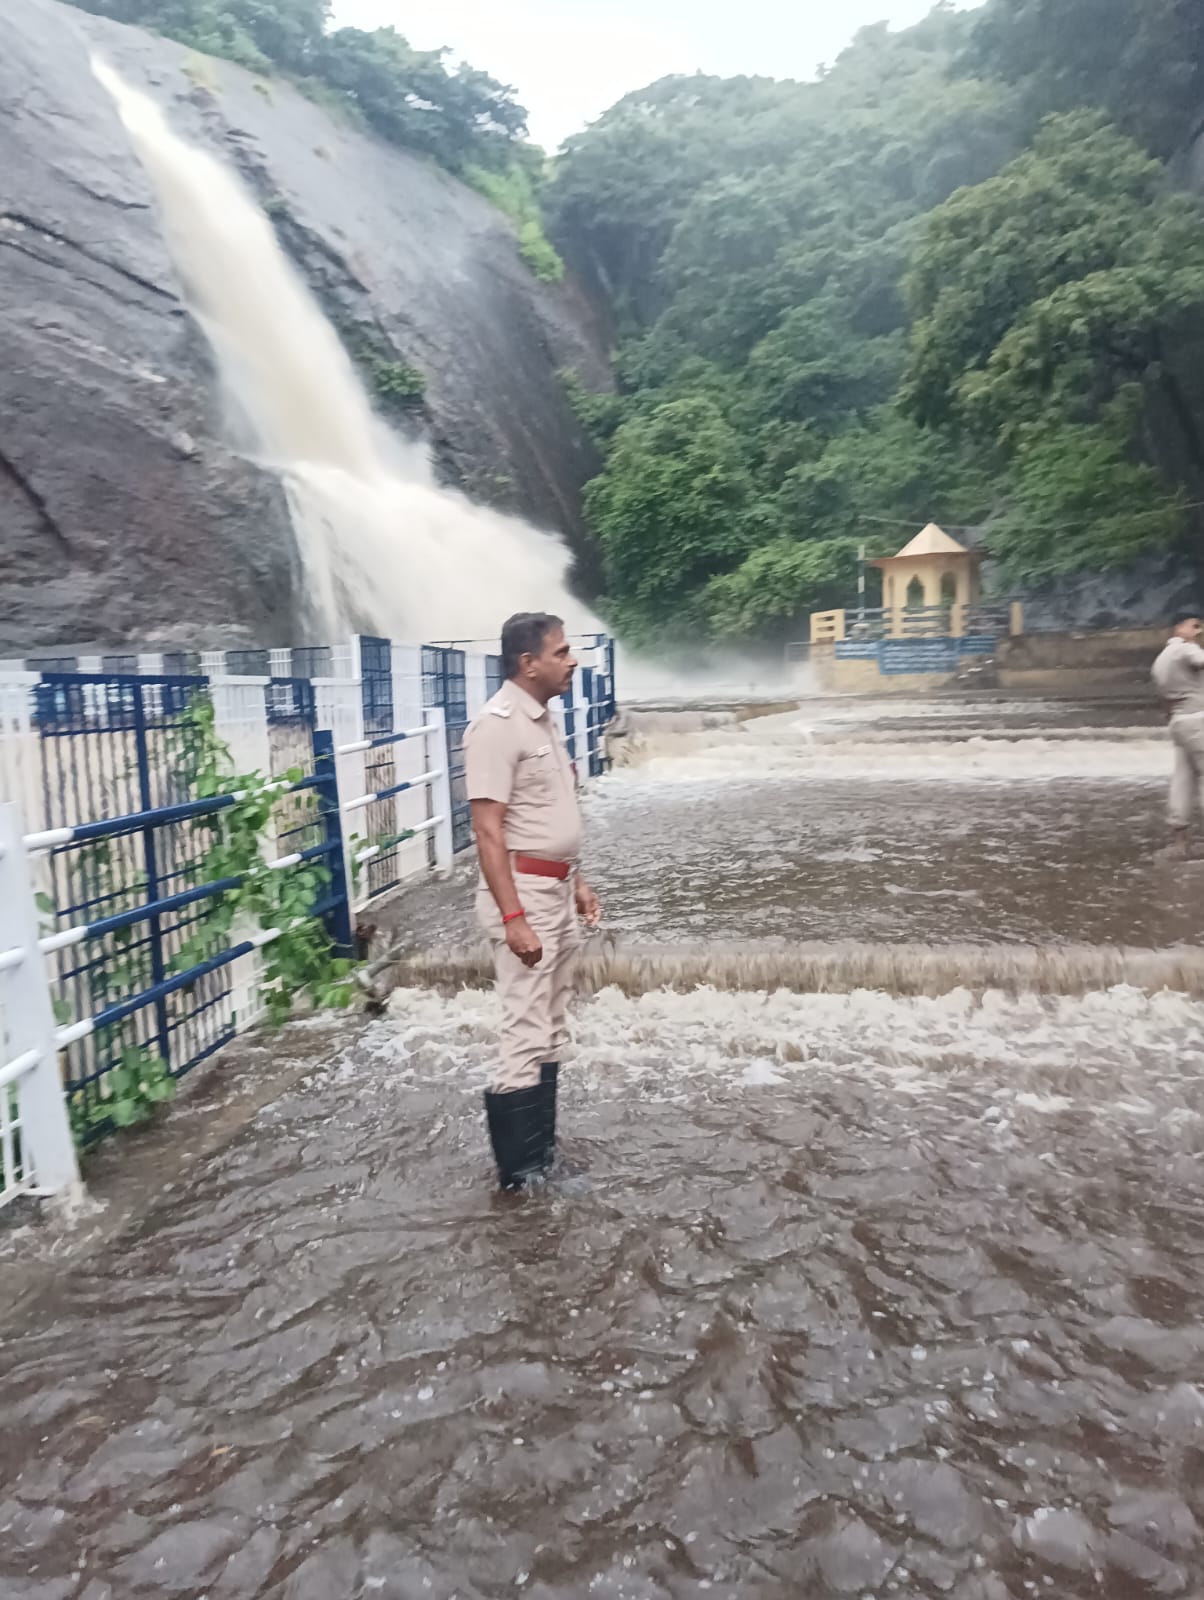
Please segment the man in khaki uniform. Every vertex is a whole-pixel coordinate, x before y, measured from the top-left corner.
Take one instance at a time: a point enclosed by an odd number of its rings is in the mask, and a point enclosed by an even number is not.
[[[1155,683],[1171,712],[1170,729],[1175,755],[1168,807],[1172,855],[1183,860],[1187,855],[1187,834],[1197,802],[1204,806],[1204,651],[1199,642],[1202,629],[1201,607],[1181,609],[1173,618],[1171,637],[1151,669]]]
[[[578,918],[596,926],[601,917],[597,898],[576,868],[581,842],[581,823],[572,764],[549,709],[549,702],[569,689],[576,666],[560,620],[548,614],[521,614],[508,619],[501,634],[506,683],[470,724],[464,735],[466,781],[482,874],[477,900],[478,918],[491,939],[502,1018],[499,1067],[485,1101],[490,1137],[503,1188],[518,1188],[551,1165],[554,1153],[558,1069],[567,1037],[566,1016],[575,959],[581,940]]]

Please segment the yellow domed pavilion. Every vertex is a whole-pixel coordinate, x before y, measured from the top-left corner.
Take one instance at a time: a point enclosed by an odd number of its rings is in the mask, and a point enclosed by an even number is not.
[[[894,556],[871,561],[883,574],[883,610],[892,616],[901,611],[944,606],[950,613],[950,634],[959,635],[967,609],[978,603],[981,594],[980,571],[982,552],[969,550],[934,523],[929,523]]]

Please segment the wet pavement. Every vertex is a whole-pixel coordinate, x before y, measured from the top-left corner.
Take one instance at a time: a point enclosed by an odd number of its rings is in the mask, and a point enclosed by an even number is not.
[[[7,1600],[134,1600],[166,1594],[213,1600],[533,1596],[541,1600],[954,1596],[955,1600],[1204,1595],[1204,1009],[1182,996],[1117,989],[1078,997],[955,992],[939,996],[602,992],[582,1007],[562,1104],[565,1163],[546,1190],[514,1199],[491,1191],[480,1107],[496,1018],[492,995],[399,991],[386,1018],[348,1025],[347,1037],[111,1242],[76,1263],[5,1325],[0,1390],[0,1594]],[[745,869],[764,852],[788,862],[760,882],[775,919],[823,933],[844,903],[912,941],[973,937],[978,917],[997,916],[996,938],[1158,937],[1192,906],[1191,872],[1159,877],[1144,854],[1158,839],[1162,743],[1153,735],[1076,741],[1077,771],[1032,739],[997,757],[942,738],[903,779],[868,778],[857,740],[817,776],[805,751],[770,724],[614,774],[589,800],[600,879],[624,924],[652,939],[690,924],[686,873],[724,927],[758,925]],[[958,803],[965,831],[936,845],[922,833]]]

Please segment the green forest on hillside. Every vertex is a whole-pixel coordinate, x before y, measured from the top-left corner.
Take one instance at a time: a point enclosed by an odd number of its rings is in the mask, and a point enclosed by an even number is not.
[[[614,317],[618,394],[572,396],[605,453],[605,471],[587,487],[587,509],[604,554],[609,614],[627,636],[781,638],[810,609],[845,602],[854,590],[858,541],[891,552],[931,517],[954,529],[986,526],[1005,581],[1016,584],[1125,564],[1146,551],[1177,546],[1204,565],[1204,221],[1198,199],[1175,187],[1167,165],[1204,119],[1204,8],[1195,0],[992,0],[973,13],[942,6],[909,31],[868,28],[815,84],[701,77],[667,79],[628,96],[564,148],[544,199],[554,242]]]
[[[464,176],[514,217],[524,257],[541,278],[558,279],[563,255],[611,319],[617,393],[592,395],[567,375],[571,398],[605,456],[585,500],[606,573],[601,608],[627,637],[781,639],[811,610],[845,602],[854,590],[859,543],[889,553],[929,519],[985,537],[1003,584],[1016,587],[1124,566],[1147,552],[1176,550],[1204,576],[1204,217],[1199,196],[1182,187],[1184,151],[1204,130],[1204,7],[1199,0],[992,0],[968,12],[940,3],[920,25],[898,33],[870,26],[815,83],[699,76],[666,79],[627,96],[564,147],[549,172],[511,89],[437,51],[415,51],[396,30],[331,29],[328,0],[73,0],[336,99],[376,132]]]
[[[544,153],[526,140],[527,111],[518,104],[513,90],[466,63],[448,66],[448,50],[417,50],[391,26],[370,30],[329,27],[330,0],[69,0],[83,10],[121,22],[149,28],[202,53],[227,59],[265,76],[284,75],[305,92],[350,115],[388,141],[431,159],[478,189],[514,222],[520,254],[538,278],[559,282],[565,269],[544,231],[538,196],[545,164]]]
[[[280,71],[306,87],[338,96],[384,138],[428,155],[452,171],[463,172],[474,165],[488,169],[507,168],[515,159],[541,163],[541,156],[525,145],[526,113],[511,90],[468,64],[449,69],[446,50],[416,50],[391,26],[371,31],[329,27],[330,0],[70,0],[84,10],[116,21],[147,27],[202,52],[227,59],[266,75]]]

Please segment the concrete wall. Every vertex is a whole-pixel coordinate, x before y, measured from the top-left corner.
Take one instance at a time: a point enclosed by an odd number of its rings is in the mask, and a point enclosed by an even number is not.
[[[995,657],[998,687],[1009,690],[1085,693],[1108,688],[1148,688],[1151,664],[1168,636],[1163,626],[1138,629],[1035,634],[1001,640]]]
[[[829,693],[870,694],[920,694],[953,688],[972,671],[979,687],[996,686],[1003,691],[1082,695],[1118,689],[1148,690],[1150,666],[1166,639],[1165,627],[1089,632],[1048,633],[999,639],[994,658],[975,656],[962,658],[958,673],[882,674],[876,660],[836,660],[834,644],[813,643],[809,658],[821,691]]]
[[[817,644],[812,647],[810,658],[821,691],[828,693],[869,694],[917,694],[947,687],[956,681],[954,674],[938,673],[906,674],[881,674],[877,660],[837,660],[832,644]]]

